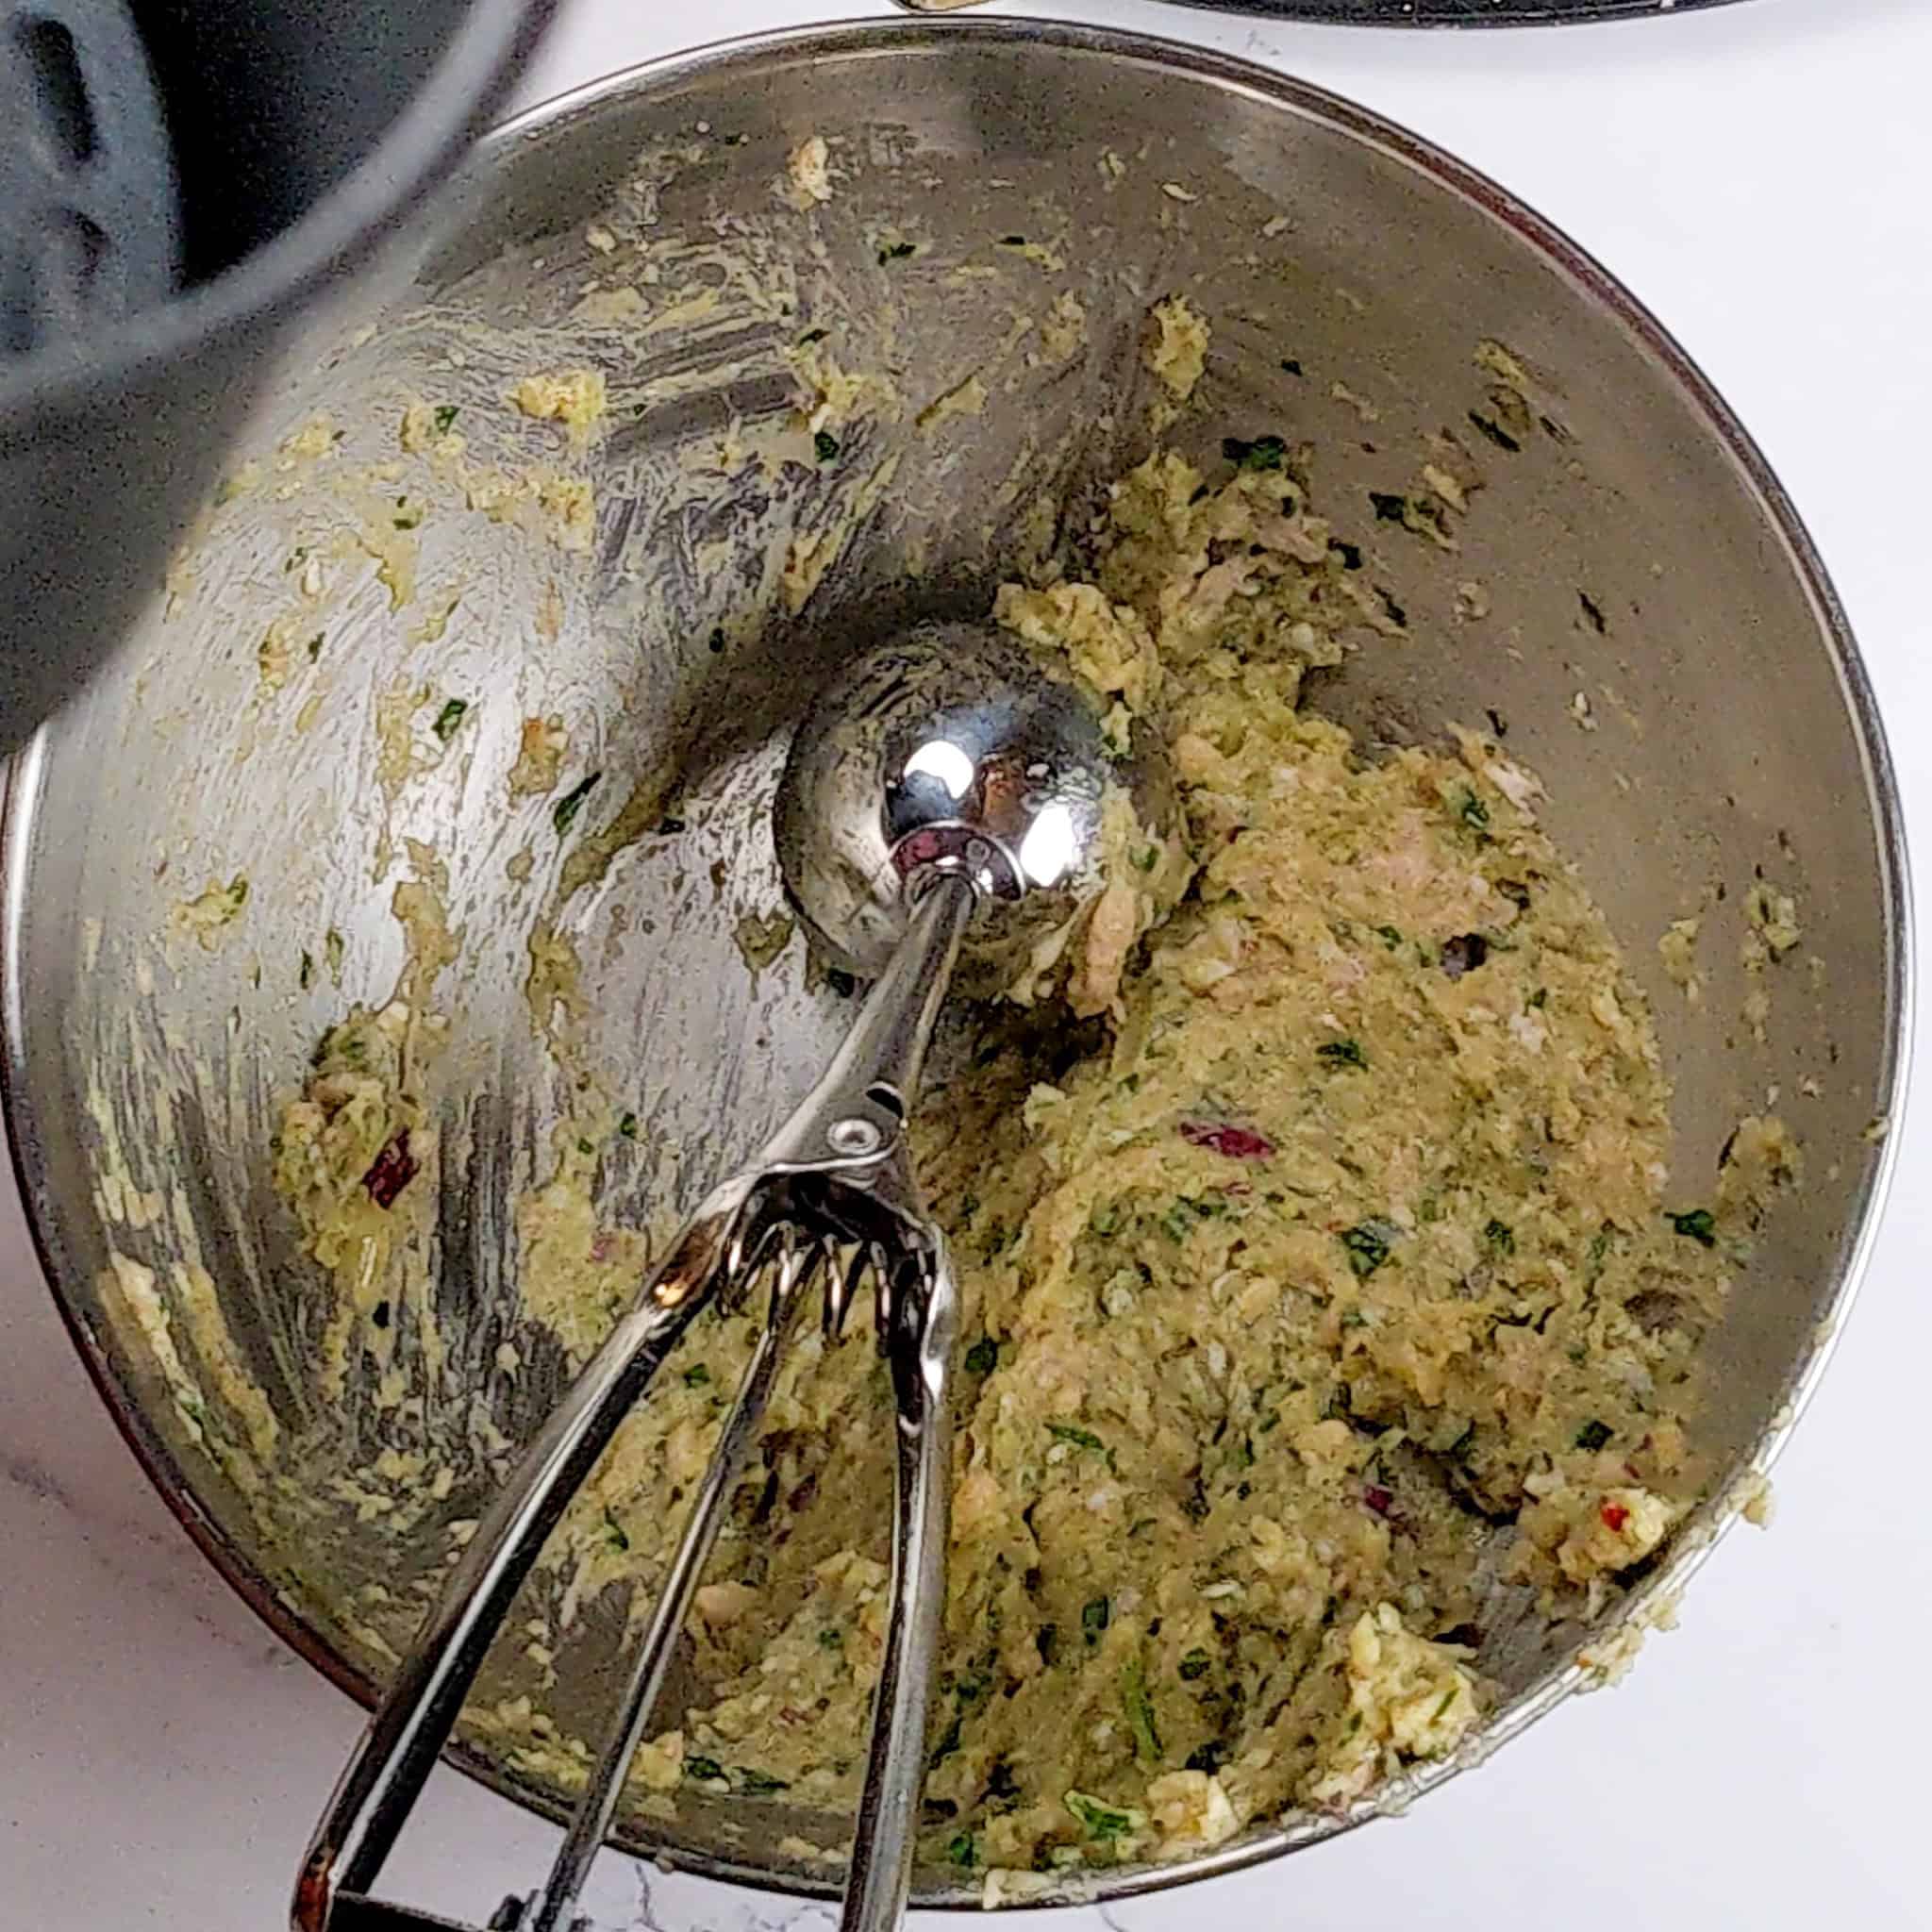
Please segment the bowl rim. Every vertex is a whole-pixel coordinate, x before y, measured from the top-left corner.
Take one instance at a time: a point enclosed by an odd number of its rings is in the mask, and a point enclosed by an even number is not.
[[[1734,463],[1811,606],[1857,739],[1881,875],[1886,950],[1885,995],[1890,1021],[1874,1092],[1874,1117],[1885,1124],[1827,1314],[1786,1383],[1785,1398],[1724,1489],[1701,1502],[1662,1564],[1582,1646],[1603,1656],[1624,1632],[1640,1632],[1683,1588],[1735,1520],[1750,1485],[1775,1462],[1828,1364],[1874,1249],[1893,1175],[1912,1043],[1915,963],[1908,862],[1896,777],[1874,692],[1845,611],[1807,527],[1762,452],[1690,355],[1620,281],[1567,235],[1479,171],[1377,112],[1292,75],[1182,41],[1069,22],[920,16],[850,19],[737,36],[631,65],[532,106],[478,141],[449,192],[453,200],[520,147],[620,99],[668,92],[712,74],[780,60],[854,58],[960,42],[1048,47],[1190,79],[1330,127],[1382,153],[1488,213],[1631,334]],[[205,1557],[279,1639],[366,1709],[375,1707],[379,1688],[311,1626],[198,1504],[181,1471],[75,1306],[63,1294],[25,1076],[26,1013],[22,974],[36,807],[60,720],[47,722],[10,764],[0,802],[0,1107],[30,1236],[46,1285],[89,1374],[149,1480]],[[1073,1874],[1026,1905],[1106,1904],[1245,1869],[1404,1809],[1415,1797],[1480,1761],[1578,1690],[1604,1679],[1572,1657],[1550,1669],[1449,1759],[1417,1766],[1340,1815],[1304,1816],[1174,1863]],[[837,1897],[843,1875],[774,1871],[741,1857],[671,1847],[625,1829],[611,1842],[660,1865],[760,1890],[813,1899]],[[566,1816],[551,1794],[456,1740],[442,1755],[493,1791],[554,1822]],[[980,1908],[981,1887],[958,1882],[914,1894],[916,1907]]]

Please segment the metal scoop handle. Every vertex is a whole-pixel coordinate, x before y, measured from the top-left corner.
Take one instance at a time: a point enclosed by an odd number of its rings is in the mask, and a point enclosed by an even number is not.
[[[575,1898],[601,1840],[715,1531],[737,1457],[757,1429],[799,1291],[830,1244],[857,1244],[871,1261],[899,1416],[892,1605],[845,1915],[845,1932],[875,1932],[897,1924],[906,1901],[923,1763],[924,1722],[943,1579],[946,1497],[945,1367],[956,1322],[954,1287],[941,1239],[923,1214],[905,1155],[903,1124],[974,897],[966,880],[946,876],[923,896],[907,937],[830,1068],[753,1168],[715,1188],[554,1413],[487,1512],[339,1783],[302,1864],[291,1914],[295,1932],[355,1932],[356,1927],[448,1924],[373,1898],[370,1891],[454,1726],[489,1649],[543,1545],[623,1422],[703,1306],[778,1258],[770,1321],[741,1386],[585,1796],[531,1922],[512,1903],[491,1922],[552,1930]],[[856,1272],[831,1287],[828,1318],[838,1325],[856,1284]]]
[[[778,1261],[767,1320],[695,1498],[689,1521],[627,1678],[624,1695],[611,1719],[592,1775],[528,1922],[529,1932],[552,1932],[576,1899],[608,1832],[628,1768],[641,1740],[706,1563],[715,1544],[733,1483],[761,1423],[803,1292],[822,1257],[818,1249],[789,1246]]]
[[[957,1295],[948,1257],[940,1241],[928,1279],[917,1288],[903,1283],[895,1296],[895,1325],[887,1344],[895,1385],[895,1519],[889,1624],[874,1704],[869,1752],[841,1923],[841,1932],[893,1932],[906,1910],[925,1765],[925,1740],[932,1678],[941,1634],[951,1478],[951,1423],[946,1385],[957,1327]]]
[[[742,1264],[744,1220],[752,1184],[741,1177],[717,1189],[687,1226],[663,1263],[564,1398],[485,1514],[436,1607],[342,1774],[307,1854],[296,1886],[291,1916],[296,1932],[343,1932],[338,1907],[367,1896],[447,1740],[492,1641],[546,1541],[619,1427],[697,1313]]]

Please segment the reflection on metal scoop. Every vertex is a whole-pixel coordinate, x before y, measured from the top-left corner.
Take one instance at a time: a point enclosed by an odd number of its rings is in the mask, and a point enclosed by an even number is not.
[[[447,1924],[371,1898],[371,1889],[457,1718],[487,1650],[546,1540],[625,1418],[697,1313],[715,1297],[741,1298],[759,1273],[771,1275],[769,1313],[564,1843],[541,1892],[504,1902],[491,1926],[534,1932],[586,1925],[571,1913],[613,1813],[721,1523],[736,1469],[756,1435],[791,1326],[813,1275],[823,1275],[826,1331],[840,1331],[859,1288],[870,1284],[896,1409],[891,1604],[841,1922],[842,1932],[888,1932],[905,1912],[924,1770],[926,1709],[943,1606],[950,1435],[947,1386],[958,1299],[945,1244],[917,1193],[905,1128],[936,1018],[961,959],[988,988],[1008,982],[1037,942],[1100,891],[1107,789],[1124,785],[1143,825],[1164,836],[1178,823],[1171,783],[1158,756],[1121,756],[1089,700],[1001,634],[970,625],[925,625],[866,655],[819,702],[799,730],[779,788],[774,825],[787,885],[826,952],[876,982],[833,1064],[755,1163],[712,1191],[544,1427],[485,1516],[347,1769],[306,1857],[293,1909],[298,1932]]]
[[[1163,832],[1178,820],[1164,760],[1138,745],[1113,747],[1091,704],[1069,683],[1049,676],[1017,640],[977,625],[933,622],[863,656],[816,704],[795,740],[776,801],[774,828],[785,881],[823,950],[844,968],[869,979],[880,974],[906,935],[919,893],[935,876],[963,876],[977,891],[977,910],[959,947],[962,988],[990,994],[1010,984],[1041,940],[1068,922],[1100,890],[1104,799],[1109,785],[1125,789],[1142,824]]]

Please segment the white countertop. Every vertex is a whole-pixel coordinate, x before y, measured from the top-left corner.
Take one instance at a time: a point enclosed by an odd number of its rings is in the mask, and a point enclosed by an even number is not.
[[[1114,1909],[1051,1915],[1054,1932],[1224,1923],[1355,1932],[1561,1926],[1563,1932],[1932,1926],[1921,1839],[1931,1690],[1916,1640],[1932,1596],[1932,1542],[1909,1473],[1922,1468],[1932,1308],[1915,1260],[1932,1241],[1932,1127],[1921,1105],[1905,1124],[1899,1179],[1860,1304],[1821,1392],[1777,1471],[1775,1529],[1730,1536],[1694,1584],[1676,1634],[1657,1639],[1615,1694],[1577,1700],[1407,1817],[1254,1873]],[[1300,74],[1393,116],[1491,173],[1594,252],[1674,329],[1760,441],[1815,534],[1857,629],[1889,725],[1917,851],[1932,854],[1932,657],[1922,452],[1932,432],[1931,0],[1759,0],[1705,14],[1586,29],[1455,35],[1312,29],[1124,0],[1064,0],[1050,10],[1212,44]],[[0,1926],[52,1932],[266,1932],[284,1924],[292,1865],[360,1722],[348,1703],[287,1652],[205,1566],[142,1478],[96,1401],[42,1291],[8,1178],[0,1210]],[[389,1894],[480,1922],[505,1892],[534,1884],[549,1853],[547,1829],[444,1771],[384,1885]],[[840,13],[836,0],[575,0],[541,57],[527,100],[694,42]],[[659,1874],[607,1855],[591,1886],[600,1927],[821,1930],[826,1911]]]

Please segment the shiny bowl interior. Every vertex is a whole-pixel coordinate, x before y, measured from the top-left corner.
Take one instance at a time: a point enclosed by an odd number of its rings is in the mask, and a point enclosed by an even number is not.
[[[812,692],[854,648],[913,616],[978,615],[1016,556],[1036,554],[1147,447],[1146,308],[1182,291],[1214,323],[1206,380],[1169,439],[1198,456],[1266,428],[1319,446],[1318,504],[1357,546],[1391,618],[1313,697],[1372,742],[1418,741],[1489,712],[1550,787],[1546,823],[1576,859],[1652,998],[1676,1091],[1677,1168],[1707,1173],[1732,1123],[1780,1091],[1808,1166],[1711,1345],[1711,1396],[1698,1424],[1708,1498],[1652,1574],[1588,1626],[1516,1624],[1481,1659],[1508,1698],[1466,1763],[1573,1689],[1688,1571],[1777,1447],[1830,1346],[1881,1191],[1907,1015],[1903,856],[1884,746],[1844,620],[1792,510],[1736,423],[1659,328],[1593,264],[1490,183],[1369,114],[1291,81],[1179,47],[1084,29],[958,22],[840,27],[729,45],[619,76],[525,117],[486,142],[413,289],[351,331],[306,342],[128,650],[15,764],[6,821],[6,1081],[13,1141],[50,1280],[105,1396],[191,1531],[275,1628],[365,1700],[384,1682],[443,1565],[448,1523],[471,1517],[558,1390],[565,1356],[518,1303],[512,1202],[542,1175],[573,1067],[533,1027],[525,988],[540,926],[570,938],[584,964],[584,1052],[638,1095],[639,1136],[603,1163],[602,1211],[658,1223],[743,1158],[807,1086],[851,1011],[794,945],[762,971],[746,966],[741,924],[781,907],[767,811],[788,734]],[[437,1091],[446,1154],[434,1261],[444,1362],[415,1366],[400,1412],[361,1382],[324,1404],[311,1371],[329,1310],[267,1172],[275,1108],[346,1002],[389,999],[405,958],[390,899],[412,839],[435,846],[464,946],[439,991],[453,1025]],[[595,535],[581,554],[437,496],[397,449],[397,423],[415,395],[458,406],[478,456],[573,464],[595,485]],[[715,450],[789,418],[798,389],[783,353],[813,326],[837,331],[845,366],[885,372],[895,400],[858,422],[833,469],[718,465]],[[696,1798],[624,1834],[679,1863],[790,1890],[835,1887],[838,1869],[776,1848],[780,1833],[841,1830]],[[604,777],[586,809],[611,837],[608,866],[574,886],[545,800],[512,813],[502,791],[522,718],[552,712]],[[1446,430],[1480,459],[1485,486],[1450,555],[1374,514]],[[473,1445],[454,1492],[364,1521],[352,1473],[425,1417]],[[1764,1042],[1742,1022],[1744,891],[1759,869],[1799,896],[1808,957],[1781,974]],[[322,470],[388,462],[428,505],[401,588]],[[503,406],[519,373],[571,362],[606,372],[608,424],[582,453]],[[1275,1854],[1411,1796],[1451,1763],[1341,1818],[1290,1817],[1190,1863],[1083,1878],[1077,1895],[1118,1894]],[[558,1721],[594,1737],[623,1606],[593,1604],[557,1663]],[[462,756],[385,741],[384,698],[422,688],[470,695]],[[462,1740],[462,1762],[538,1809],[558,1809],[558,1784],[487,1726]],[[258,647],[303,594],[293,555],[314,548],[330,567],[286,682],[267,688]],[[185,941],[175,908],[243,873],[247,905],[215,951]],[[1705,915],[1703,1007],[1667,983],[1655,942],[1671,920]],[[829,142],[836,192],[808,216],[788,202],[787,157],[813,134]],[[1534,406],[1519,435],[1497,420],[1483,342],[1506,348]],[[1085,308],[1085,339],[1065,358],[1040,353],[1039,316],[1061,291]],[[783,575],[801,538],[837,555],[802,602]],[[934,431],[928,407],[978,371],[987,405]],[[144,1320],[115,1287],[115,1253],[156,1273]],[[321,410],[341,437],[311,460],[284,442]],[[487,1674],[491,1700],[530,1687],[516,1655]],[[177,1292],[192,1264],[212,1278],[214,1317]],[[963,1903],[972,1889],[931,1871],[922,1899]],[[328,929],[342,935],[340,987],[316,965]]]

